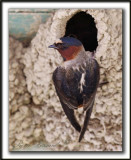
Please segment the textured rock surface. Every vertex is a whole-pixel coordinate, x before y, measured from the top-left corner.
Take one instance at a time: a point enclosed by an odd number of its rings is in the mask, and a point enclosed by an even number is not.
[[[66,23],[74,14],[81,10],[75,9],[63,9],[58,11],[50,17],[46,23],[40,25],[36,36],[32,41],[29,47],[25,49],[20,43],[10,38],[10,48],[9,71],[9,82],[10,92],[9,99],[10,107],[9,132],[10,150],[44,150],[67,151],[122,151],[122,9],[96,9],[82,10],[93,16],[98,30],[98,46],[96,52],[96,58],[102,68],[100,70],[101,74],[101,81],[108,80],[109,83],[99,88],[97,92],[95,103],[87,131],[81,143],[77,143],[79,134],[71,126],[62,109],[54,88],[52,80],[52,74],[56,67],[62,64],[62,59],[58,52],[48,48],[49,45],[53,43],[56,39],[64,36]],[[83,119],[82,111],[80,108],[76,113],[82,125]],[[35,146],[31,147],[33,143]]]

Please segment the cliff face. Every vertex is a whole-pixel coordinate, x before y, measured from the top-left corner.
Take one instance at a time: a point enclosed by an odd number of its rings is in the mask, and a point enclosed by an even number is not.
[[[37,34],[32,40],[30,46],[27,48],[23,48],[20,42],[10,38],[9,43],[10,43],[9,54],[10,54],[9,61],[9,86],[10,90],[9,101],[10,106],[9,129],[9,134],[10,150],[31,150],[34,143],[35,147],[33,149],[41,150],[70,151],[122,151],[122,9],[87,9],[89,10],[81,9],[60,9],[53,13],[46,23],[40,25]],[[101,82],[107,80],[109,83],[99,88],[98,89],[93,110],[87,131],[81,143],[77,143],[79,134],[73,129],[66,117],[56,94],[52,80],[52,74],[56,67],[62,64],[63,60],[58,52],[50,49],[47,47],[57,39],[65,35],[67,22],[76,14],[81,11],[83,11],[91,15],[94,19],[97,30],[97,35],[98,47],[97,45],[95,56],[101,68],[100,70],[101,76]],[[82,125],[83,119],[82,111],[80,108],[76,113],[76,114]]]

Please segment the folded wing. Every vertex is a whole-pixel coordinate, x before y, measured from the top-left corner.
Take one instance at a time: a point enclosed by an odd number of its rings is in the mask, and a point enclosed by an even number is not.
[[[59,98],[63,109],[67,117],[72,125],[76,130],[80,132],[79,142],[82,138],[83,137],[88,125],[93,106],[95,98],[96,92],[99,82],[99,67],[97,62],[93,58],[92,62],[84,64],[85,65],[79,66],[79,69],[73,70],[75,69],[71,68],[68,70],[63,69],[65,68],[59,67],[54,71],[53,75],[53,79],[57,94]],[[86,112],[84,123],[82,129],[81,128],[75,117],[74,113],[74,109],[78,109],[78,108],[81,104]]]

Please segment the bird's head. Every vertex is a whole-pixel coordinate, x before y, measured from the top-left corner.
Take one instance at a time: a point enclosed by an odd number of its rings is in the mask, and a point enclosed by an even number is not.
[[[77,39],[72,37],[63,37],[59,39],[54,43],[55,44],[49,46],[49,48],[53,48],[59,51],[59,52],[66,61],[73,59],[79,54],[82,49],[83,51],[83,46],[81,42]]]

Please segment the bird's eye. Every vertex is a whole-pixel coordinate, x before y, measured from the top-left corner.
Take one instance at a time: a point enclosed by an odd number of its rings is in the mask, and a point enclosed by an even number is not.
[[[62,43],[56,43],[55,45],[58,47],[62,46]]]
[[[64,49],[68,48],[68,47],[66,43],[58,43],[54,45],[56,45],[56,47],[58,47],[60,49]]]

